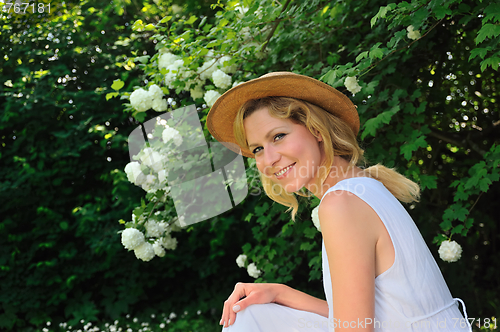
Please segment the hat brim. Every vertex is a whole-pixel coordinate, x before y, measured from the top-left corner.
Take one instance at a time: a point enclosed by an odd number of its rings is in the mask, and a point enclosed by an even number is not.
[[[288,72],[274,72],[240,84],[227,91],[214,103],[207,116],[207,127],[214,138],[223,144],[229,142],[237,145],[233,131],[233,125],[237,113],[243,104],[250,100],[273,96],[280,97],[289,97],[306,101],[311,103],[337,116],[349,124],[355,135],[357,135],[360,127],[359,117],[355,106],[347,96],[330,86],[310,77]],[[254,158],[250,150],[240,147],[242,152],[236,151],[233,144],[224,144],[230,149],[247,157]]]

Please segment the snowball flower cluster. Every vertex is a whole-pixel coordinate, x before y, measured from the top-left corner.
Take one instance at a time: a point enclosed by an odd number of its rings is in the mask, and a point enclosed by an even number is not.
[[[347,77],[344,83],[346,88],[354,95],[360,91],[361,91],[361,86],[359,86],[358,81],[356,78],[357,77]]]
[[[164,68],[168,68],[170,65],[174,64],[175,61],[179,60],[179,58],[178,56],[168,52],[163,52],[158,58],[158,67],[160,70]]]
[[[215,59],[211,59],[205,62],[204,62],[202,66],[198,68],[197,72],[200,74],[200,79],[204,80],[212,78],[212,75],[215,70],[217,70],[216,61]]]
[[[126,228],[122,233],[121,237],[121,241],[125,248],[131,250],[133,250],[141,245],[145,242],[145,238],[143,233],[138,230],[134,228]]]
[[[148,242],[145,242],[133,250],[136,256],[136,258],[140,259],[144,261],[149,261],[154,258],[155,254],[155,252],[153,248],[153,245]]]
[[[232,83],[232,81],[231,76],[227,75],[226,73],[219,69],[215,71],[214,71],[212,75],[213,83],[214,81],[215,86],[219,88],[226,89],[230,87]]]
[[[146,235],[138,229],[131,227],[127,228],[122,232],[121,241],[124,247],[129,250],[133,250],[136,257],[144,261],[149,261],[156,256],[163,257],[165,256],[165,249],[174,250],[177,246],[177,239],[171,237],[170,232],[175,229],[164,222],[158,222],[154,219],[150,219],[144,224],[146,231]],[[137,224],[136,219],[133,214],[133,222]],[[144,222],[144,217],[138,218]],[[142,224],[140,220],[138,224]]]
[[[165,128],[162,133],[162,138],[165,144],[172,139],[176,146],[180,146],[181,145],[183,141],[182,137],[179,132],[179,131],[165,124]]]
[[[420,38],[421,36],[420,32],[418,30],[414,30],[414,27],[411,25],[407,27],[407,32],[408,30],[407,37],[410,39],[415,40]]]
[[[146,180],[146,175],[142,172],[140,167],[140,163],[136,162],[129,162],[125,167],[125,172],[127,175],[128,180],[132,183],[138,186],[141,186]]]
[[[462,249],[460,245],[455,241],[451,241],[447,240],[442,242],[438,251],[440,258],[444,261],[450,262],[454,262],[458,261],[461,257]]]
[[[242,254],[237,257],[236,262],[238,266],[238,267],[243,268],[247,259],[247,256],[243,254]]]
[[[248,275],[254,278],[258,278],[260,276],[261,272],[256,266],[255,263],[250,263],[247,268]]]
[[[317,231],[321,232],[321,230],[319,218],[319,212],[318,214],[319,209],[319,205],[312,210],[311,216],[314,226],[319,230]]]
[[[194,89],[190,89],[190,93],[193,100],[199,99],[203,98],[204,94],[204,92],[201,84],[197,84]]]
[[[236,64],[230,65],[229,64],[230,60],[231,62],[231,57],[229,56],[222,56],[218,61],[218,66],[223,72],[227,74],[234,73],[236,72],[237,66]]]
[[[212,107],[213,105],[216,101],[221,95],[220,93],[214,90],[210,90],[205,93],[204,98],[205,101],[209,107]]]
[[[146,148],[141,151],[143,152],[141,157],[140,158],[141,162],[145,165],[151,168],[156,172],[160,172],[163,168],[164,160],[161,154],[151,148]]]
[[[140,112],[144,112],[152,108],[158,112],[162,112],[168,109],[168,102],[162,97],[164,96],[163,92],[159,86],[155,84],[150,86],[149,91],[147,91],[142,88],[140,88],[132,92],[130,96],[130,102],[133,108]]]

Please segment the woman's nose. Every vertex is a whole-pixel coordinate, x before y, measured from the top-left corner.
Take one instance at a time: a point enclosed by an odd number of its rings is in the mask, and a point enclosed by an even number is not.
[[[264,167],[266,168],[267,172],[264,173],[270,176],[274,175],[273,174],[273,171],[276,164],[280,159],[281,155],[277,149],[271,146],[269,146],[264,149]]]

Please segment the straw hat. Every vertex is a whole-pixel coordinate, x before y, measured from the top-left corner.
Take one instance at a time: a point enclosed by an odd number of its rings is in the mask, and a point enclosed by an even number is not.
[[[339,117],[349,124],[356,136],[360,126],[359,119],[356,107],[347,96],[330,86],[313,78],[289,72],[272,72],[255,79],[242,83],[225,92],[213,105],[207,116],[207,127],[214,138],[222,143],[229,142],[237,145],[233,131],[233,125],[236,114],[243,104],[249,100],[273,96],[289,97],[307,101]],[[250,150],[240,147],[243,156],[254,158]],[[234,145],[226,144],[228,148],[236,152]]]

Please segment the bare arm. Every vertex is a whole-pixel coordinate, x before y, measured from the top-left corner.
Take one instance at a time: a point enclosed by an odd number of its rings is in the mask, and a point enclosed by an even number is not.
[[[233,324],[236,318],[236,313],[241,311],[253,304],[275,303],[296,309],[316,313],[328,318],[328,307],[327,302],[282,284],[270,283],[237,283],[232,293],[224,304],[223,312],[220,324],[226,327]]]
[[[378,216],[363,200],[346,191],[332,195],[328,194],[324,197],[319,209],[319,215],[321,227],[331,273],[334,322],[341,325],[342,330],[353,331],[373,332],[373,325],[365,322],[370,322],[374,319],[375,293],[375,250],[377,239],[377,232],[376,227],[378,220]]]
[[[326,301],[312,296],[298,290],[292,288],[286,285],[277,284],[279,291],[274,301],[276,303],[296,309],[315,313],[327,318],[328,318],[328,305]]]

